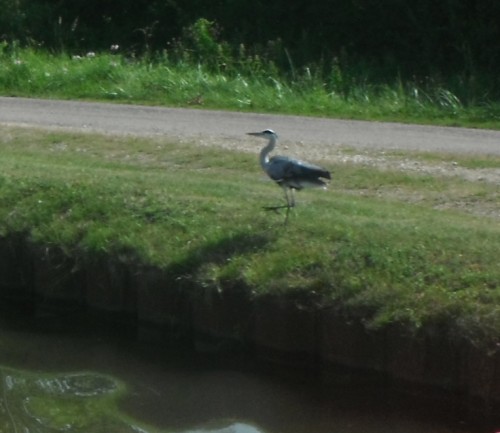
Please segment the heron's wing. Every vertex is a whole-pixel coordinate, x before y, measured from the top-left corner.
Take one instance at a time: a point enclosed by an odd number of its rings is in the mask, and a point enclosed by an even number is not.
[[[311,180],[321,178],[332,179],[329,171],[319,166],[299,160],[281,156],[277,156],[270,159],[269,174],[274,180],[287,180],[296,179]]]

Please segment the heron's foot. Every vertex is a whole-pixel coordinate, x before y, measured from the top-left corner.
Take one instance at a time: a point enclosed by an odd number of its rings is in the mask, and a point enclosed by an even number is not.
[[[277,213],[279,213],[280,210],[285,209],[289,210],[290,208],[290,206],[286,205],[279,205],[277,206],[264,206],[263,209],[267,211],[273,211]]]

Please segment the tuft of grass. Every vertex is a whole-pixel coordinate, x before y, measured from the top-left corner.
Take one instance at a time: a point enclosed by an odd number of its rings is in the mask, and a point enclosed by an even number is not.
[[[379,327],[401,322],[414,329],[441,322],[478,344],[497,344],[500,337],[500,270],[498,266],[498,246],[500,242],[499,209],[490,215],[472,214],[456,203],[475,199],[475,206],[491,206],[492,197],[499,197],[495,184],[376,166],[361,167],[348,163],[330,162],[336,175],[329,191],[311,190],[299,193],[298,204],[287,226],[283,226],[283,215],[266,212],[261,207],[282,199],[281,191],[270,182],[264,182],[254,155],[168,142],[160,138],[146,139],[2,128],[0,168],[0,236],[19,232],[35,243],[58,246],[75,259],[83,261],[97,254],[110,255],[133,265],[149,265],[167,269],[182,282],[222,290],[243,287],[257,297],[272,294],[291,296],[301,293],[324,305],[333,304],[354,314],[361,314],[368,326]],[[434,156],[440,164],[445,156]]]

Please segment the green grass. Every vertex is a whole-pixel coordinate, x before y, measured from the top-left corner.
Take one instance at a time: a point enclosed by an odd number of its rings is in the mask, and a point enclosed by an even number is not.
[[[482,181],[472,182],[453,176],[433,176],[423,173],[329,161],[334,177],[330,189],[298,192],[298,205],[285,227],[282,215],[264,211],[262,207],[282,200],[282,192],[261,173],[255,155],[154,139],[131,138],[7,128],[3,127],[0,142],[0,236],[22,232],[32,242],[60,247],[69,255],[83,262],[97,255],[111,255],[134,265],[151,265],[169,270],[179,283],[225,290],[240,286],[257,296],[279,294],[310,297],[321,304],[334,304],[352,314],[362,314],[367,325],[377,327],[401,322],[414,329],[441,323],[478,344],[497,344],[500,337],[500,270],[498,263],[500,237],[498,185]],[[445,156],[437,155],[429,161],[429,155],[420,157],[430,163],[443,163]],[[487,216],[475,211],[483,206],[493,211]],[[487,166],[500,166],[500,159],[492,157]],[[461,157],[460,164],[467,165],[467,157]],[[477,160],[471,158],[470,166],[478,166]]]
[[[370,83],[361,77],[342,76],[341,82],[317,70],[295,71],[291,77],[277,71],[272,63],[250,58],[241,59],[229,70],[219,69],[189,61],[172,61],[167,57],[131,59],[118,54],[99,53],[81,57],[67,54],[53,54],[29,48],[10,47],[0,45],[0,91],[2,95],[95,100],[175,106],[183,106],[337,117],[493,128],[500,128],[500,105],[496,102],[482,99],[476,103],[461,101],[450,91],[437,84],[428,89],[411,82],[402,83],[398,78],[387,84]]]

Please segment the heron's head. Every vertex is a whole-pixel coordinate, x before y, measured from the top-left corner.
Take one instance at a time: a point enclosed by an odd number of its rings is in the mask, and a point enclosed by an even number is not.
[[[271,129],[267,129],[261,132],[256,132],[246,133],[249,135],[265,138],[269,138],[273,137],[277,138],[277,134]]]

